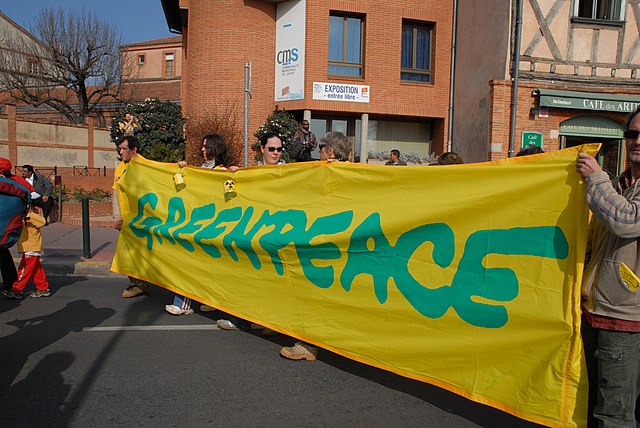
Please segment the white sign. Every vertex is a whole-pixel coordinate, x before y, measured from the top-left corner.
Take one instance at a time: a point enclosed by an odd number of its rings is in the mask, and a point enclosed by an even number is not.
[[[344,84],[335,83],[313,82],[313,100],[319,100],[351,102],[369,103],[369,95],[370,87],[362,85]]]
[[[275,71],[275,101],[299,100],[304,99],[304,75],[306,0],[292,0],[277,4]]]

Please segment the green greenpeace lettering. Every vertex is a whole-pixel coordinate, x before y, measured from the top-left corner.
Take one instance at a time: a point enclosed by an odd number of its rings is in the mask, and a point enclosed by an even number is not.
[[[419,314],[432,319],[440,318],[451,309],[464,321],[477,327],[500,328],[508,322],[508,312],[503,303],[514,300],[519,295],[519,281],[514,271],[506,267],[486,267],[487,255],[566,259],[570,250],[563,231],[558,226],[546,226],[476,231],[468,237],[451,285],[421,284],[409,271],[409,262],[419,257],[420,264],[434,270],[450,268],[455,256],[455,234],[445,222],[421,225],[399,235],[393,246],[382,231],[380,214],[373,213],[355,227],[349,238],[345,267],[339,273],[340,284],[348,293],[358,275],[371,275],[375,298],[382,304],[387,303],[391,278],[402,295]],[[172,197],[167,204],[167,218],[162,219],[153,215],[159,202],[157,194],[149,193],[138,199],[138,212],[128,225],[136,237],[144,240],[148,251],[155,245],[178,245],[191,253],[198,247],[212,258],[222,258],[224,250],[235,263],[239,261],[238,250],[245,255],[255,270],[264,268],[256,249],[264,251],[277,275],[284,276],[289,262],[284,261],[281,254],[286,248],[293,248],[306,279],[318,288],[329,288],[334,284],[336,273],[333,265],[319,266],[313,262],[338,260],[344,256],[340,248],[333,242],[311,243],[318,237],[335,235],[347,231],[353,222],[353,210],[316,218],[310,225],[306,212],[302,210],[265,211],[257,216],[253,207],[235,207],[218,211],[214,203],[195,208],[189,213],[180,197]],[[430,246],[430,256],[425,258],[422,251],[416,255],[417,250],[426,243]]]

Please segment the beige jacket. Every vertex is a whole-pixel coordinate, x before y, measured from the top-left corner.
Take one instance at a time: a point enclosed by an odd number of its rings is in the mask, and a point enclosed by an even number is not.
[[[611,181],[606,172],[593,173],[586,179],[587,185],[586,200],[594,215],[590,224],[587,251],[588,263],[584,273],[582,292],[582,304],[585,309],[594,314],[625,320],[640,321],[640,289],[632,291],[621,278],[620,267],[622,262],[637,275],[640,273],[640,179],[627,189],[625,177],[630,173],[626,171],[621,176]]]

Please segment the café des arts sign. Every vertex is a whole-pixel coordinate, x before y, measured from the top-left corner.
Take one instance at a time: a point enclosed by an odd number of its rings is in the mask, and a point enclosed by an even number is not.
[[[533,95],[540,97],[539,105],[545,107],[564,108],[601,111],[621,112],[626,113],[633,112],[640,104],[640,97],[626,96],[614,94],[608,94],[584,92],[555,90],[545,89],[540,88],[533,91]]]

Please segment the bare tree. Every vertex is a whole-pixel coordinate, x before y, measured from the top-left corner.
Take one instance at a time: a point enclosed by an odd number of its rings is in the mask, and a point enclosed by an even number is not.
[[[62,114],[72,123],[84,123],[85,119],[101,102],[119,100],[122,93],[122,81],[126,79],[132,66],[120,57],[119,47],[122,43],[122,35],[108,23],[98,18],[94,13],[83,10],[66,12],[51,8],[42,10],[35,20],[32,31],[37,40],[20,32],[6,32],[0,36],[0,87],[10,92],[14,98],[36,107],[45,106],[56,110]]]

